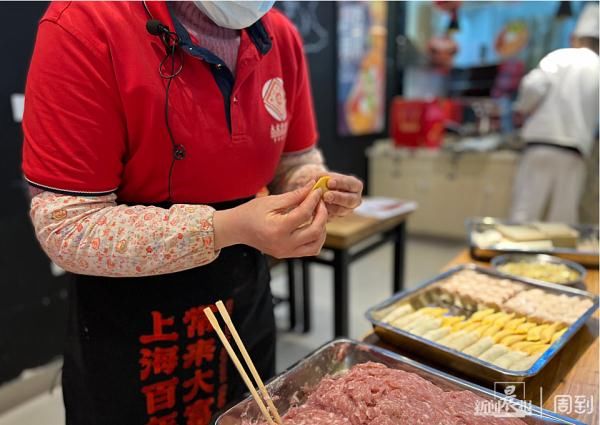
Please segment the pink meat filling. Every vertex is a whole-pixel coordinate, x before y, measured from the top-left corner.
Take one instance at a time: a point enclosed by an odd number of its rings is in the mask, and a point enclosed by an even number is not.
[[[525,425],[521,420],[513,418],[496,418],[489,416],[476,416],[476,402],[484,400],[469,391],[444,391],[430,382],[413,373],[390,368],[378,363],[369,362],[355,366],[343,375],[323,379],[302,405],[290,409],[283,418],[284,425],[375,425],[426,424],[453,425],[484,424]],[[256,423],[244,420],[241,425],[253,425]]]

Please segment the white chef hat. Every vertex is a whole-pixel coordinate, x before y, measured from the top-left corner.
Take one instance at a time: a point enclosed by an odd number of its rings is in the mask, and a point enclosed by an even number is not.
[[[599,38],[599,6],[597,2],[587,3],[581,12],[574,30],[573,35],[577,37],[592,37]]]

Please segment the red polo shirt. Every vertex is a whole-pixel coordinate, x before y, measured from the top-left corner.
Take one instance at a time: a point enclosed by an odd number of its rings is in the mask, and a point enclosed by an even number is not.
[[[78,194],[98,194],[116,192],[120,201],[130,203],[155,203],[168,200],[169,170],[174,156],[165,121],[165,81],[158,73],[159,64],[165,56],[165,49],[159,38],[148,33],[145,26],[150,18],[141,2],[74,2],[52,4],[40,22],[25,93],[23,170],[29,183],[50,190]],[[271,181],[282,153],[302,151],[313,146],[317,139],[308,74],[300,37],[291,23],[278,11],[272,10],[250,29],[241,31],[235,80],[211,53],[188,43],[181,46],[183,69],[172,81],[169,96],[169,122],[176,143],[185,146],[185,158],[175,161],[171,178],[171,201],[177,203],[213,203],[252,196]],[[172,19],[165,2],[147,2],[150,14],[174,31],[182,27]]]

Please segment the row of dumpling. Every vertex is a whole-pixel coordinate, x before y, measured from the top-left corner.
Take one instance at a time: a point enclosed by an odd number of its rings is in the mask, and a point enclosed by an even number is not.
[[[556,294],[548,293],[540,289],[531,289],[520,293],[508,301],[503,306],[505,310],[510,311],[530,317],[537,321],[547,322],[552,321],[559,321],[570,325],[577,321],[587,310],[593,306],[593,302],[589,299],[576,296],[569,296],[565,294]]]
[[[535,362],[568,328],[559,322],[540,324],[530,321],[525,317],[519,317],[514,314],[488,309],[477,311],[469,318],[448,315],[448,309],[440,307],[424,307],[416,310],[409,304],[405,304],[388,313],[382,320],[397,328],[480,359],[509,370],[528,370]]]
[[[559,322],[570,325],[575,322],[593,306],[593,302],[589,299],[577,296],[551,293],[539,288],[529,289],[524,284],[508,279],[504,279],[471,270],[462,270],[449,276],[437,285],[442,294],[442,300],[448,296],[452,300],[446,300],[460,306],[465,305],[492,308],[512,312],[518,315],[527,316],[531,321],[535,321],[540,323]]]
[[[473,270],[466,269],[457,272],[440,281],[437,287],[442,291],[451,295],[476,304],[499,308],[507,301],[525,289],[525,285],[519,282],[509,279],[492,276]]]

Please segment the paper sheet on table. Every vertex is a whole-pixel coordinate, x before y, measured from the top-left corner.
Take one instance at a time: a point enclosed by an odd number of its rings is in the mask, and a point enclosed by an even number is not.
[[[355,209],[355,213],[359,215],[381,219],[385,219],[411,212],[417,209],[417,203],[413,201],[390,198],[382,197],[364,197],[361,205]]]

